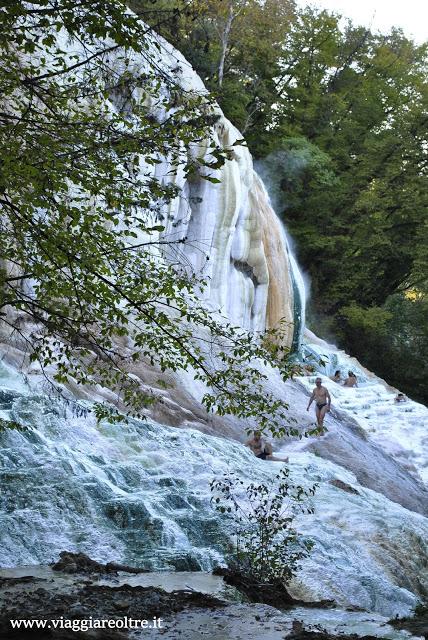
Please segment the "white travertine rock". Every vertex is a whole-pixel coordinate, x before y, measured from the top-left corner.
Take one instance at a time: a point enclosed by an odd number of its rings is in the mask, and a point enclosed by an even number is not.
[[[242,140],[242,135],[225,117],[218,106],[210,106],[211,113],[217,118],[205,140],[183,151],[183,165],[173,167],[166,157],[152,171],[155,178],[180,187],[180,194],[164,207],[162,223],[166,226],[161,239],[174,241],[186,238],[186,242],[180,248],[184,262],[197,274],[209,280],[204,295],[208,303],[236,324],[253,331],[260,331],[277,325],[279,320],[285,319],[288,327],[285,340],[290,347],[293,339],[294,318],[293,279],[299,282],[297,265],[290,264],[289,248],[282,226],[273,209],[264,185],[253,169],[252,157]],[[158,57],[159,67],[186,91],[193,94],[205,94],[206,90],[201,80],[181,54],[160,38],[152,53]],[[220,168],[200,171],[198,175],[186,176],[184,170],[185,160],[200,158],[207,162],[213,159],[210,154],[214,145],[228,150],[231,156]],[[133,97],[146,102],[148,107],[160,120],[166,115],[152,98],[148,99],[142,87],[135,86]],[[127,70],[137,78],[142,77],[148,61],[133,53],[128,62]],[[118,59],[115,63],[118,75],[124,70],[123,60]],[[140,170],[142,174],[150,170],[141,157]],[[299,285],[300,303],[304,305],[304,293]],[[205,179],[202,172],[219,181],[215,183]],[[117,107],[121,102],[121,97],[116,95]],[[168,256],[169,248],[164,255]]]

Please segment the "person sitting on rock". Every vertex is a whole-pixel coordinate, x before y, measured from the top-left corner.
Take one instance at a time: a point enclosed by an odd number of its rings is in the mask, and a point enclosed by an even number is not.
[[[253,436],[244,445],[249,447],[257,458],[264,460],[287,462],[290,460],[287,458],[279,458],[272,455],[273,453],[272,445],[261,437],[261,431],[254,431]]]
[[[357,378],[355,374],[351,371],[348,371],[348,379],[347,377],[345,381],[343,386],[351,388],[354,387],[358,387]]]
[[[335,382],[338,383],[342,382],[341,381],[341,374],[340,370],[336,370],[333,376],[330,376],[330,379]]]

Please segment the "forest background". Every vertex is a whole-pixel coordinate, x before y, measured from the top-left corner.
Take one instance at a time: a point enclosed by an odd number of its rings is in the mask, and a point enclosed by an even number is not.
[[[267,184],[277,211],[295,240],[298,259],[311,282],[308,326],[319,335],[337,343],[373,371],[417,400],[428,403],[428,334],[427,203],[428,43],[416,44],[397,28],[388,33],[373,32],[327,11],[311,7],[299,8],[291,0],[130,0],[131,7],[184,54],[209,88],[228,118],[241,130]]]

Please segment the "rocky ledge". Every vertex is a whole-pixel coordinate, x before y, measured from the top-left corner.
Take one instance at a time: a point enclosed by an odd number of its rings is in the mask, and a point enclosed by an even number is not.
[[[0,637],[15,640],[27,638],[34,640],[54,639],[118,640],[134,638],[176,640],[221,640],[232,637],[248,640],[319,640],[369,640],[380,637],[395,640],[426,637],[426,610],[421,609],[420,620],[394,621],[395,628],[380,616],[366,612],[346,611],[334,607],[334,603],[312,603],[294,602],[289,599],[281,606],[285,593],[263,597],[265,601],[275,602],[275,606],[258,602],[249,602],[257,595],[239,581],[235,581],[236,587],[248,593],[244,596],[235,588],[225,586],[222,577],[198,573],[153,574],[143,573],[137,569],[113,563],[101,564],[83,555],[63,552],[59,561],[50,567],[33,567],[0,570]],[[12,628],[11,620],[46,621],[45,628],[27,628],[21,623],[20,628]],[[227,582],[234,582],[230,575],[225,575]],[[145,626],[135,623],[145,621]],[[408,629],[413,636],[401,629]],[[111,621],[110,629],[105,621]],[[124,629],[125,623],[130,629]]]

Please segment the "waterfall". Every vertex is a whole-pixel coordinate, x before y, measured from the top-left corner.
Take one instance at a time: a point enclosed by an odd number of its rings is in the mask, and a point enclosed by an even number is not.
[[[254,206],[259,218],[262,230],[263,248],[267,263],[269,279],[266,308],[266,322],[267,328],[274,328],[278,326],[279,321],[285,318],[287,322],[285,329],[285,342],[291,346],[294,330],[294,301],[289,254],[287,250],[286,240],[282,230],[281,224],[272,207],[264,184],[258,176],[254,173],[254,189],[252,195]]]
[[[27,424],[28,432],[8,431],[0,435],[0,474],[2,485],[0,500],[0,565],[10,566],[46,563],[55,560],[63,549],[86,552],[98,561],[114,560],[155,570],[208,570],[223,561],[229,534],[228,524],[210,505],[209,480],[232,471],[245,481],[266,482],[278,472],[281,464],[256,460],[250,451],[235,441],[204,434],[194,429],[175,429],[150,421],[129,420],[128,424],[97,424],[91,415],[75,417],[63,402],[32,391],[11,368],[0,365],[0,416]],[[298,516],[298,528],[316,542],[313,552],[305,562],[295,587],[299,596],[310,599],[333,598],[344,606],[358,606],[390,616],[407,613],[416,602],[411,576],[417,574],[428,535],[428,520],[390,501],[379,493],[360,487],[353,474],[310,453],[294,453],[290,468],[294,482],[305,485],[319,482],[314,515]],[[352,495],[333,484],[336,480],[356,488]]]
[[[255,174],[254,198],[263,229],[263,245],[268,265],[269,283],[267,302],[266,321],[267,328],[275,328],[280,320],[285,318],[288,324],[285,334],[285,340],[294,353],[298,353],[301,346],[305,324],[305,303],[306,299],[305,284],[296,259],[291,249],[290,243],[285,229],[275,212],[265,186],[259,176]]]
[[[300,344],[303,330],[305,297],[303,280],[281,223],[274,211],[264,184],[254,170],[251,155],[245,146],[234,146],[234,142],[240,138],[240,134],[221,113],[213,130],[214,142],[228,149],[233,148],[233,157],[212,174],[219,182],[214,184],[199,176],[189,181],[178,170],[171,179],[171,168],[166,162],[161,173],[180,187],[180,195],[166,207],[165,215],[166,227],[162,235],[164,240],[174,237],[188,238],[182,249],[183,257],[191,265],[193,270],[209,280],[204,296],[208,304],[228,317],[232,322],[249,330],[259,332],[275,327],[282,318],[286,321],[285,342],[289,346]],[[209,162],[209,151],[203,146],[191,152],[196,155],[206,153]]]
[[[252,483],[268,480],[278,472],[280,463],[259,461],[241,444],[244,428],[238,420],[209,417],[197,401],[198,383],[191,379],[193,398],[186,388],[186,374],[167,375],[141,363],[140,379],[162,398],[158,411],[144,422],[130,419],[127,424],[97,424],[92,414],[75,416],[65,402],[51,398],[35,380],[30,386],[16,370],[0,361],[0,418],[26,425],[28,430],[0,432],[0,475],[3,488],[0,497],[0,564],[9,566],[52,562],[63,549],[85,552],[101,562],[113,560],[157,570],[209,570],[223,561],[230,541],[230,527],[210,505],[209,481],[229,471]],[[342,606],[357,607],[391,616],[408,614],[428,588],[422,569],[426,567],[428,528],[423,501],[427,497],[416,476],[427,470],[426,408],[393,405],[393,392],[362,370],[357,370],[362,385],[358,390],[344,389],[325,379],[333,397],[334,414],[326,417],[327,426],[341,434],[340,451],[329,451],[328,435],[308,442],[324,445],[323,455],[306,447],[309,438],[282,445],[289,456],[292,481],[304,485],[319,484],[313,514],[298,516],[298,530],[315,540],[314,552],[304,561],[293,587],[297,596],[308,600],[333,599]],[[218,118],[211,131],[214,141],[228,149],[231,157],[211,174],[221,182],[209,183],[200,175],[187,179],[181,167],[171,167],[167,157],[151,171],[160,179],[173,181],[182,191],[164,209],[164,239],[187,237],[182,256],[195,272],[207,278],[206,304],[249,331],[262,331],[286,319],[286,343],[296,351],[301,348],[305,317],[305,286],[285,230],[272,207],[264,184],[254,171],[248,148],[234,143],[242,137],[218,109]],[[284,384],[277,370],[266,371],[266,387],[287,401],[291,418],[303,430],[311,425],[305,408],[314,377],[301,377]],[[176,77],[186,91],[204,91],[203,85],[184,58],[167,44],[158,51],[160,68]],[[390,468],[374,488],[369,472],[363,482],[347,464],[356,442],[372,469],[387,451]],[[304,349],[318,360],[327,350],[328,362],[321,374],[328,375],[332,368],[349,367],[346,357],[312,337]],[[3,359],[18,366],[23,360],[19,342],[12,346],[0,343]],[[129,71],[141,78],[146,61],[130,53]],[[210,139],[182,153],[201,156],[208,162]],[[100,389],[85,391],[84,408],[90,411],[93,400],[103,397]],[[409,486],[416,497],[414,510],[402,498]],[[382,488],[382,481],[394,488],[393,496]],[[401,462],[407,457],[408,467],[396,465],[392,458]],[[150,170],[141,162],[142,174]],[[159,250],[159,260],[169,258]],[[350,432],[355,440],[346,442]]]
[[[247,146],[236,141],[242,141],[242,135],[225,117],[219,107],[213,107],[214,123],[206,139],[183,150],[183,165],[178,167],[165,158],[155,168],[146,166],[142,157],[140,169],[142,179],[150,172],[160,181],[173,183],[180,191],[177,197],[164,206],[162,223],[165,227],[159,238],[164,241],[187,238],[181,249],[183,260],[195,273],[208,281],[203,294],[208,306],[226,316],[233,323],[254,332],[262,332],[268,327],[273,327],[283,318],[288,324],[285,339],[288,346],[292,345],[297,326],[302,324],[300,319],[295,322],[295,307],[303,315],[304,296],[300,296],[300,303],[293,293],[293,287],[301,290],[301,278],[278,219],[272,208],[266,189],[253,169],[253,160]],[[159,58],[159,67],[181,85],[185,91],[201,94],[206,91],[201,80],[181,54],[160,38],[152,53]],[[199,173],[188,178],[183,168],[187,161],[202,158],[206,165],[216,159],[209,154],[213,144],[229,151],[229,157],[222,166],[208,171],[209,176],[219,182],[210,182],[204,179],[207,169],[200,169]],[[131,51],[127,71],[141,78],[141,71],[147,63]],[[119,76],[124,70],[123,59],[112,56],[111,64],[116,65]],[[135,87],[134,96],[144,95],[143,88]],[[120,106],[120,96],[115,96]]]
[[[290,263],[290,270],[293,288],[293,303],[294,331],[291,346],[292,353],[299,354],[301,350],[305,325],[306,301],[306,290],[304,280],[296,259],[290,245],[285,228],[282,225],[282,233],[285,238],[285,242]]]

